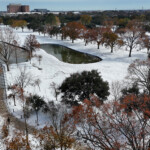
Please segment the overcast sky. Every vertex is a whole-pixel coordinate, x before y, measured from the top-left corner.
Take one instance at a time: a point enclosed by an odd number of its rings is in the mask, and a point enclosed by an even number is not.
[[[145,9],[150,9],[150,0],[0,0],[0,11],[5,10],[6,10],[6,6],[10,3],[19,3],[23,4],[30,5],[30,10],[32,10],[36,8],[45,8],[51,10],[104,10],[127,9],[140,9],[144,8]]]

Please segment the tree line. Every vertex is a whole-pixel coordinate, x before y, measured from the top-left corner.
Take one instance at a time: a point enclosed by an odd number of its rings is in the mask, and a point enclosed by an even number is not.
[[[40,33],[47,34],[52,38],[54,36],[58,37],[58,35],[61,35],[61,39],[63,40],[67,38],[71,39],[72,43],[77,39],[83,39],[85,43],[85,46],[89,43],[97,44],[97,48],[99,49],[101,45],[110,48],[112,54],[113,52],[115,47],[121,48],[119,47],[125,46],[129,51],[129,57],[131,57],[132,51],[133,49],[137,48],[138,50],[144,48],[146,48],[148,52],[149,50],[149,37],[145,34],[149,25],[145,18],[141,14],[141,16],[135,19],[133,18],[120,18],[116,20],[117,19],[110,19],[109,17],[105,17],[105,19],[101,25],[96,27],[97,26],[89,26],[94,18],[90,15],[86,14],[80,15],[80,16],[76,21],[70,22],[63,22],[61,18],[61,14],[57,15],[57,16],[53,14],[45,14],[44,16],[35,14],[36,15],[26,16],[28,15],[23,16],[19,16],[15,18],[8,19],[7,17],[0,20],[6,25],[9,25],[16,29],[20,27],[23,30],[27,26],[28,28],[33,30],[33,32],[36,31]],[[72,15],[74,14],[68,14],[68,16]]]

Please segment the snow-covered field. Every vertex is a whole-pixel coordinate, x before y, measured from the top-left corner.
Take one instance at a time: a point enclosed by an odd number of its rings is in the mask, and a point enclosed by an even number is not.
[[[99,57],[104,59],[100,62],[88,64],[70,64],[59,61],[58,59],[51,55],[46,53],[45,51],[41,49],[35,52],[36,55],[42,55],[42,60],[40,66],[37,57],[32,58],[31,63],[29,62],[21,63],[17,65],[15,64],[10,65],[10,71],[6,73],[6,80],[8,85],[12,85],[15,81],[20,72],[20,70],[26,68],[26,72],[28,72],[29,76],[33,78],[33,80],[40,79],[41,83],[40,84],[40,88],[37,86],[28,86],[25,90],[28,95],[31,93],[33,94],[37,94],[45,99],[46,102],[53,101],[59,104],[60,97],[57,102],[54,94],[54,90],[51,84],[54,83],[58,86],[61,85],[62,81],[71,74],[76,72],[80,72],[84,70],[91,71],[89,70],[95,69],[99,71],[101,75],[104,80],[109,82],[110,86],[112,82],[117,81],[124,81],[124,78],[127,74],[127,69],[130,63],[131,63],[136,59],[146,59],[147,55],[146,49],[140,50],[141,51],[134,50],[131,58],[127,57],[129,52],[124,49],[126,48],[116,49],[112,55],[109,51],[111,50],[101,46],[99,51],[96,44],[89,44],[85,47],[83,40],[77,40],[72,44],[70,40],[66,40],[62,41],[59,37],[57,40],[54,36],[51,40],[48,36],[40,35],[38,33],[30,31],[26,28],[23,33],[21,29],[17,29],[19,30],[14,30],[19,37],[19,39],[22,46],[27,35],[31,34],[35,34],[38,40],[41,44],[46,43],[50,43],[63,45],[81,52],[88,53]],[[19,100],[16,101],[16,106],[14,106],[12,98],[7,102],[9,111],[15,116],[20,119],[22,114],[23,116],[22,109],[22,102]],[[38,129],[48,124],[50,120],[49,121],[49,116],[44,114],[41,111],[39,114],[39,124]],[[32,114],[28,120],[28,123],[37,127],[36,124],[36,115]],[[32,142],[32,146],[36,145],[38,142],[31,134],[28,139]],[[14,127],[10,125],[10,130],[9,137],[11,138],[14,133]],[[5,146],[0,139],[0,150],[4,150]],[[0,124],[0,130],[4,122],[4,117],[0,116],[1,123]],[[43,68],[40,70],[36,67]],[[31,148],[34,149],[38,150],[38,148]],[[6,93],[8,94],[11,92],[9,91]],[[111,96],[108,98],[111,99]]]
[[[36,55],[42,55],[42,60],[40,66],[37,57],[32,58],[31,62],[21,63],[18,65],[14,64],[10,65],[10,71],[6,73],[8,85],[12,85],[15,81],[20,71],[20,69],[26,67],[26,70],[33,79],[41,79],[40,90],[38,86],[30,86],[25,89],[27,93],[37,94],[43,97],[46,102],[51,101],[56,101],[54,94],[54,89],[50,85],[54,82],[57,86],[61,85],[62,81],[72,73],[79,72],[85,70],[89,71],[95,69],[99,71],[101,75],[104,80],[109,82],[109,84],[117,80],[122,82],[127,74],[127,69],[130,63],[131,63],[136,59],[146,59],[147,55],[146,49],[140,50],[141,51],[134,50],[131,58],[127,57],[129,52],[124,49],[126,48],[115,49],[114,53],[110,53],[110,49],[102,47],[98,50],[96,44],[89,44],[85,47],[83,40],[77,40],[72,44],[70,40],[66,40],[62,41],[60,38],[56,39],[56,37],[50,39],[48,36],[40,35],[38,33],[30,31],[26,29],[22,33],[21,29],[14,30],[18,35],[22,46],[27,35],[31,34],[35,34],[38,40],[41,44],[46,43],[53,43],[63,45],[76,50],[94,55],[104,59],[100,62],[88,64],[70,64],[59,61],[58,59],[41,49],[35,52]],[[21,102],[17,100],[17,104],[15,107],[12,100],[9,100],[8,104],[10,110],[16,117],[21,118],[22,112]],[[49,117],[44,114],[40,113],[39,120],[39,127],[42,127],[49,122]],[[28,121],[28,124],[35,125],[36,118],[35,114],[32,114]],[[39,70],[36,66],[37,66],[43,69]],[[13,108],[14,110],[16,112],[13,112]]]

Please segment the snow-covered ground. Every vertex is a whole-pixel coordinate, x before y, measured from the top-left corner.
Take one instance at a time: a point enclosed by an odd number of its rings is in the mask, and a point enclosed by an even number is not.
[[[50,85],[54,82],[57,86],[61,85],[62,81],[71,74],[76,72],[80,72],[84,70],[91,71],[89,70],[95,69],[99,71],[101,75],[104,80],[109,82],[109,84],[117,80],[122,82],[127,74],[127,69],[130,63],[131,63],[136,59],[146,59],[147,55],[146,49],[140,50],[141,51],[134,50],[131,58],[127,57],[129,52],[122,48],[114,50],[114,53],[110,53],[110,49],[102,47],[98,50],[96,44],[89,44],[85,47],[83,40],[76,40],[74,44],[69,40],[60,41],[62,40],[60,38],[56,39],[56,37],[52,38],[52,39],[47,36],[41,35],[35,32],[30,31],[26,29],[22,33],[21,29],[14,30],[18,35],[22,46],[27,35],[31,34],[35,34],[38,40],[41,44],[46,43],[53,43],[63,45],[76,50],[82,52],[88,53],[99,57],[104,59],[100,62],[88,64],[70,64],[59,61],[58,59],[41,49],[35,52],[36,55],[42,55],[42,60],[40,66],[37,57],[32,58],[31,62],[20,63],[19,65],[14,64],[10,65],[10,71],[6,73],[8,85],[12,85],[15,81],[20,71],[20,68],[26,67],[26,70],[33,79],[41,79],[40,90],[38,86],[30,86],[25,89],[27,93],[37,94],[45,99],[46,102],[53,101],[57,102],[54,94],[54,89]],[[20,101],[17,101],[17,105],[15,107],[12,100],[9,100],[8,104],[10,112],[12,112],[16,117],[21,118],[22,112],[22,105]],[[39,127],[43,127],[45,125],[49,122],[49,118],[47,115],[40,113],[39,118]],[[27,122],[32,125],[36,125],[36,117],[33,113]],[[37,66],[43,69],[39,70],[36,66]],[[13,111],[14,108],[14,113]]]

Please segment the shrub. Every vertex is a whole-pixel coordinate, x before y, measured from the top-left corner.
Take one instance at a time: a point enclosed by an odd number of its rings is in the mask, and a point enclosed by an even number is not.
[[[64,80],[62,84],[59,88],[59,89],[63,94],[62,98],[62,102],[66,103],[67,104],[76,105],[81,101],[82,101],[87,98],[88,99],[90,99],[90,95],[92,94],[97,96],[98,98],[102,100],[102,101],[107,99],[107,97],[109,94],[109,89],[108,82],[104,81],[103,80],[97,71],[98,70],[94,70],[90,71],[84,71],[80,73],[76,73],[72,74],[72,75]]]
[[[133,84],[132,87],[126,87],[123,89],[121,91],[123,95],[123,96],[132,94],[139,95],[140,94],[138,85],[137,84]]]
[[[38,112],[42,109],[43,109],[46,104],[43,98],[37,95],[33,95],[33,96],[28,97],[28,100],[32,107],[36,113],[37,119],[37,126],[38,124]]]
[[[8,136],[9,132],[9,131],[8,127],[5,123],[2,128],[3,139],[4,138],[6,138]]]

